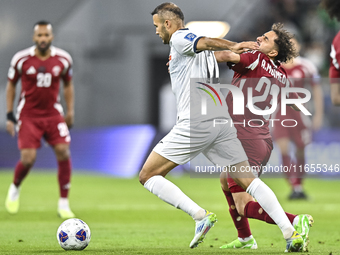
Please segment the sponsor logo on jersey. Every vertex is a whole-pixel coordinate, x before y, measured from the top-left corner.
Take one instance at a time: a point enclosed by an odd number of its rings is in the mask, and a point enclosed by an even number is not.
[[[27,75],[35,74],[36,72],[36,70],[32,65],[26,72]]]
[[[191,33],[190,33],[188,34],[184,37],[184,38],[192,42],[197,36],[195,34]]]

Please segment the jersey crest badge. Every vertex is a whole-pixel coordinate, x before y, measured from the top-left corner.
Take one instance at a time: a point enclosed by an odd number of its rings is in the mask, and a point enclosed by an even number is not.
[[[184,38],[192,42],[197,36],[195,34],[191,33],[190,33],[188,34],[184,37]]]
[[[60,66],[54,66],[52,70],[53,75],[55,76],[59,76],[61,70]]]

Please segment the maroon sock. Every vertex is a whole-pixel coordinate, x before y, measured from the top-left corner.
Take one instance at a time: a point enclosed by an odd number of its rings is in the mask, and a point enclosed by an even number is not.
[[[305,167],[304,169],[305,163],[305,158],[303,157],[301,158],[297,158],[297,178],[296,185],[301,185],[302,183],[303,178],[305,174]]]
[[[14,174],[14,178],[13,182],[15,186],[19,187],[24,178],[26,177],[31,167],[26,167],[21,163],[23,162],[19,161],[18,162],[15,168]]]
[[[291,164],[294,162],[291,162],[291,159],[289,155],[282,155],[282,166],[291,171],[284,172],[286,173],[287,179],[293,189],[295,184],[296,186],[297,184],[297,182],[296,173],[298,170],[297,168],[296,170],[295,167],[291,167]],[[294,172],[294,168],[295,169],[295,170],[296,172]],[[296,168],[298,167],[297,165]]]
[[[264,221],[270,224],[275,224],[275,223],[272,219],[262,208],[259,204],[258,202],[251,201],[247,203],[245,207],[244,212],[245,217],[250,218],[258,219],[259,220]],[[297,216],[286,212],[286,214],[291,223],[293,223],[294,218]]]
[[[68,160],[62,161],[58,161],[58,179],[59,183],[60,197],[65,198],[67,198],[70,186],[71,172],[71,161],[69,158]]]
[[[282,166],[288,168],[288,169],[290,168],[291,160],[290,156],[286,155],[282,155]],[[288,179],[289,180],[292,176],[294,172],[292,170],[291,172],[287,171],[288,172],[285,172]]]
[[[251,231],[249,225],[248,219],[239,215],[236,209],[233,197],[232,196],[231,192],[223,190],[225,196],[227,200],[229,206],[229,210],[231,217],[238,232],[238,237],[243,238],[245,238],[251,236]]]

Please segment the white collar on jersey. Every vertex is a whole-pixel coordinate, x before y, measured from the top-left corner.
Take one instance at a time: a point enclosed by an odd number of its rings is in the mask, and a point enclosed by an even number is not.
[[[30,55],[32,56],[36,55],[35,54],[36,45],[33,45],[30,49]],[[52,58],[54,55],[55,57],[56,52],[56,48],[55,47],[51,45],[50,47],[51,53]]]

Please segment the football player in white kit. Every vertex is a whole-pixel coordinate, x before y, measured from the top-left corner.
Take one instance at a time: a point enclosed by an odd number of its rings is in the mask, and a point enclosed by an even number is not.
[[[251,172],[240,173],[239,169],[249,167],[247,157],[241,144],[237,137],[235,128],[228,125],[217,125],[213,128],[213,118],[231,119],[227,110],[219,111],[210,115],[202,115],[194,111],[190,112],[190,106],[198,95],[190,92],[190,78],[218,78],[218,66],[212,51],[221,50],[231,50],[239,54],[248,49],[257,49],[258,45],[254,42],[247,42],[237,43],[222,39],[203,37],[197,35],[184,27],[184,16],[180,8],[172,3],[163,3],[155,8],[152,14],[157,35],[162,39],[164,44],[170,44],[169,70],[171,79],[172,88],[177,100],[177,123],[173,128],[155,147],[147,159],[139,175],[139,180],[144,187],[164,201],[182,210],[191,216],[196,221],[195,236],[188,247],[195,248],[204,238],[206,234],[217,220],[215,214],[202,208],[189,198],[175,185],[164,177],[177,165],[186,163],[202,152],[206,157],[216,165],[223,166],[233,166],[237,171],[229,174],[239,185],[257,200],[262,207],[281,229],[290,251],[300,250],[303,243],[301,236],[297,233],[291,224],[272,190]]]

